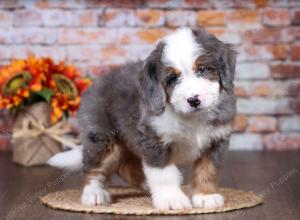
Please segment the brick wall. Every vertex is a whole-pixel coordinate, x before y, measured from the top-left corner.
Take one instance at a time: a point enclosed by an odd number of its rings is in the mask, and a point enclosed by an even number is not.
[[[107,1],[85,0],[62,1],[38,0],[0,0],[0,64],[6,64],[13,58],[24,58],[30,52],[40,56],[50,56],[58,60],[65,60],[80,67],[82,71],[93,76],[101,74],[108,69],[127,61],[145,57],[151,50],[155,41],[177,27],[184,26],[198,27],[202,26],[225,42],[234,43],[239,53],[236,76],[236,88],[238,112],[235,125],[235,133],[232,138],[231,149],[300,149],[300,9],[300,0],[250,0],[246,1],[238,0],[219,1],[215,0],[176,0],[172,1],[162,0]],[[0,115],[0,146],[4,146],[9,140],[9,121],[3,111]]]

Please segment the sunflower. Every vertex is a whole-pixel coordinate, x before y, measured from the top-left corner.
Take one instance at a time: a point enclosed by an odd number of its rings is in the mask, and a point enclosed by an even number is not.
[[[53,96],[53,99],[51,99],[51,106],[53,110],[51,117],[52,122],[55,122],[60,119],[63,115],[63,113],[74,115],[78,109],[80,104],[80,96],[85,89],[91,84],[91,79],[87,77],[82,77],[79,72],[78,69],[73,66],[67,65],[63,62],[61,62],[57,65],[53,65],[51,70],[51,74],[48,74],[48,78],[49,86],[55,93]]]
[[[29,57],[29,60],[13,60],[10,65],[3,66],[0,70],[0,85],[1,93],[0,108],[5,108],[10,109],[14,107],[17,107],[23,104],[29,97],[32,92],[40,91],[42,89],[43,73],[43,69],[45,69],[44,64],[41,59],[37,59],[34,57]]]

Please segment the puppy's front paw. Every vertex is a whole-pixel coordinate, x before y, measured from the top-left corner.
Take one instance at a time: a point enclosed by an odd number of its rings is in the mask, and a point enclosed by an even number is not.
[[[109,204],[111,201],[110,194],[104,189],[100,186],[92,185],[86,185],[83,190],[81,197],[81,203],[85,205],[102,205]]]
[[[179,189],[177,190],[173,190],[168,192],[168,190],[164,192],[161,192],[152,196],[153,198],[153,204],[155,208],[163,210],[176,209],[187,209],[192,208],[189,198],[180,190]]]
[[[197,208],[218,208],[224,206],[224,199],[222,195],[218,194],[195,194],[194,196],[193,194],[192,200],[193,206]]]

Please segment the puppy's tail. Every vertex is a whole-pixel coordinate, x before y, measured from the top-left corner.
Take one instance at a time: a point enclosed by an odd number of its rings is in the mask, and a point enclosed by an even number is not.
[[[49,159],[47,163],[51,166],[62,169],[65,169],[71,171],[75,171],[80,170],[83,166],[83,154],[82,152],[83,148],[84,147],[80,146],[67,151],[58,153],[53,156]]]

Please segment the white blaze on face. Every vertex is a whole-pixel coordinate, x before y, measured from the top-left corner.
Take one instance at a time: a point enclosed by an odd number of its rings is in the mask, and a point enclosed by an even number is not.
[[[204,51],[204,50],[199,43],[197,43],[192,32],[190,28],[182,28],[169,35],[164,38],[163,41],[165,45],[162,57],[162,60],[166,66],[173,67],[177,69],[181,72],[181,78],[180,83],[176,85],[170,98],[170,101],[176,111],[182,113],[189,113],[194,111],[195,109],[188,104],[187,99],[196,95],[198,95],[201,102],[199,108],[210,108],[217,102],[219,94],[219,82],[211,81],[207,79],[197,77],[193,69],[193,66],[196,60]]]

